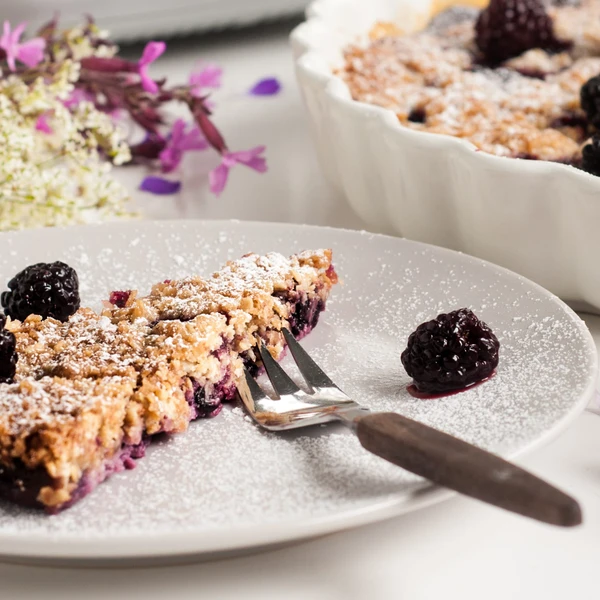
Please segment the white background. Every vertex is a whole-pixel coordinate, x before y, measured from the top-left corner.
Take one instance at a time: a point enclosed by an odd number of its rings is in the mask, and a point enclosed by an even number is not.
[[[0,599],[89,600],[242,599],[281,600],[446,599],[477,600],[593,598],[598,597],[598,563],[600,559],[600,416],[585,412],[556,442],[521,461],[526,467],[571,492],[583,504],[585,525],[572,531],[558,530],[458,497],[443,504],[384,523],[253,556],[186,566],[129,570],[73,570],[0,565]],[[226,67],[225,90],[218,97],[217,122],[234,150],[267,143],[270,172],[263,176],[237,169],[225,194],[218,200],[208,195],[200,175],[208,166],[201,166],[197,158],[187,162],[187,190],[177,199],[137,197],[152,216],[186,216],[304,222],[362,228],[360,223],[328,189],[319,173],[296,88],[286,38],[289,25],[259,29],[242,36],[181,41],[172,45],[165,58],[156,67],[156,73],[181,79],[199,57],[215,61]],[[275,75],[285,86],[280,96],[261,99],[247,98],[242,94],[257,78]],[[590,317],[586,320],[600,343],[600,318]],[[124,177],[133,184],[139,180],[139,173],[129,170]]]
[[[299,13],[307,6],[309,0],[110,0],[97,1],[93,0],[0,0],[0,17],[14,24],[25,21],[29,24],[31,31],[35,31],[56,12],[64,24],[71,25],[78,23],[83,15],[91,14],[104,27],[110,29],[114,37],[120,39],[137,39],[160,34],[176,34],[201,31],[226,26],[237,26],[277,17]]]

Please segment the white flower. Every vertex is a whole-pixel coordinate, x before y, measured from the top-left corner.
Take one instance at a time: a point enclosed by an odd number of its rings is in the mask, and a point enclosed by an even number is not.
[[[81,103],[73,111],[64,106],[63,101],[69,97],[79,73],[79,65],[69,59],[61,64],[51,79],[38,78],[28,84],[17,76],[0,79],[0,230],[90,222],[103,219],[127,216],[128,192],[111,177],[109,159],[117,165],[130,159],[129,149],[121,133],[108,115],[100,112],[90,103]],[[51,134],[37,129],[41,118],[51,130]]]

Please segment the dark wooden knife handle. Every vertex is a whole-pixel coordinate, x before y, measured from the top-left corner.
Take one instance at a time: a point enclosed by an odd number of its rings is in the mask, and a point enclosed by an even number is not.
[[[442,486],[498,507],[550,524],[567,527],[580,524],[582,520],[581,508],[576,500],[535,476],[495,455],[445,433],[395,413],[376,413],[361,418],[357,421],[356,432],[363,448],[409,471]]]

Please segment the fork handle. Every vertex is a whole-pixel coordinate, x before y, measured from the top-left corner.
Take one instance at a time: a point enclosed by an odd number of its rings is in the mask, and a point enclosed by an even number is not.
[[[357,419],[355,430],[360,442],[365,449],[409,471],[442,486],[498,507],[550,524],[567,527],[580,524],[582,520],[581,508],[575,499],[524,470],[488,452],[450,435],[395,413],[375,413]]]

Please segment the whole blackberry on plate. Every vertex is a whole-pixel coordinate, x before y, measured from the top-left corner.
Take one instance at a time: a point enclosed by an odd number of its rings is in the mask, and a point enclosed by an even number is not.
[[[406,372],[411,376],[418,391],[428,393],[441,393],[462,389],[490,376],[498,365],[500,343],[489,327],[477,318],[471,310],[465,308],[446,314],[441,314],[435,319],[419,326],[409,337],[408,344],[401,357]]]
[[[16,371],[16,365],[18,360],[18,356],[16,352],[16,339],[13,333],[8,331],[4,328],[6,321],[5,315],[0,315],[0,383],[9,383],[13,381]]]
[[[580,92],[580,96],[581,106],[587,116],[589,122],[599,129],[600,127],[600,75],[592,78],[583,85]]]
[[[12,318],[22,320],[32,314],[40,315],[44,318],[51,317],[61,321],[65,321],[76,312],[80,305],[79,287],[78,276],[74,269],[62,262],[38,263],[28,267],[16,275],[8,284],[9,290],[2,293],[1,302],[6,314]]]
[[[595,176],[600,176],[600,135],[597,134],[593,136],[591,143],[584,146],[582,150],[582,156],[581,169]]]
[[[481,11],[476,24],[476,43],[486,62],[491,65],[496,65],[534,48],[556,51],[566,49],[570,45],[560,41],[555,37],[552,19],[548,14],[542,0],[492,0],[487,8]]]

